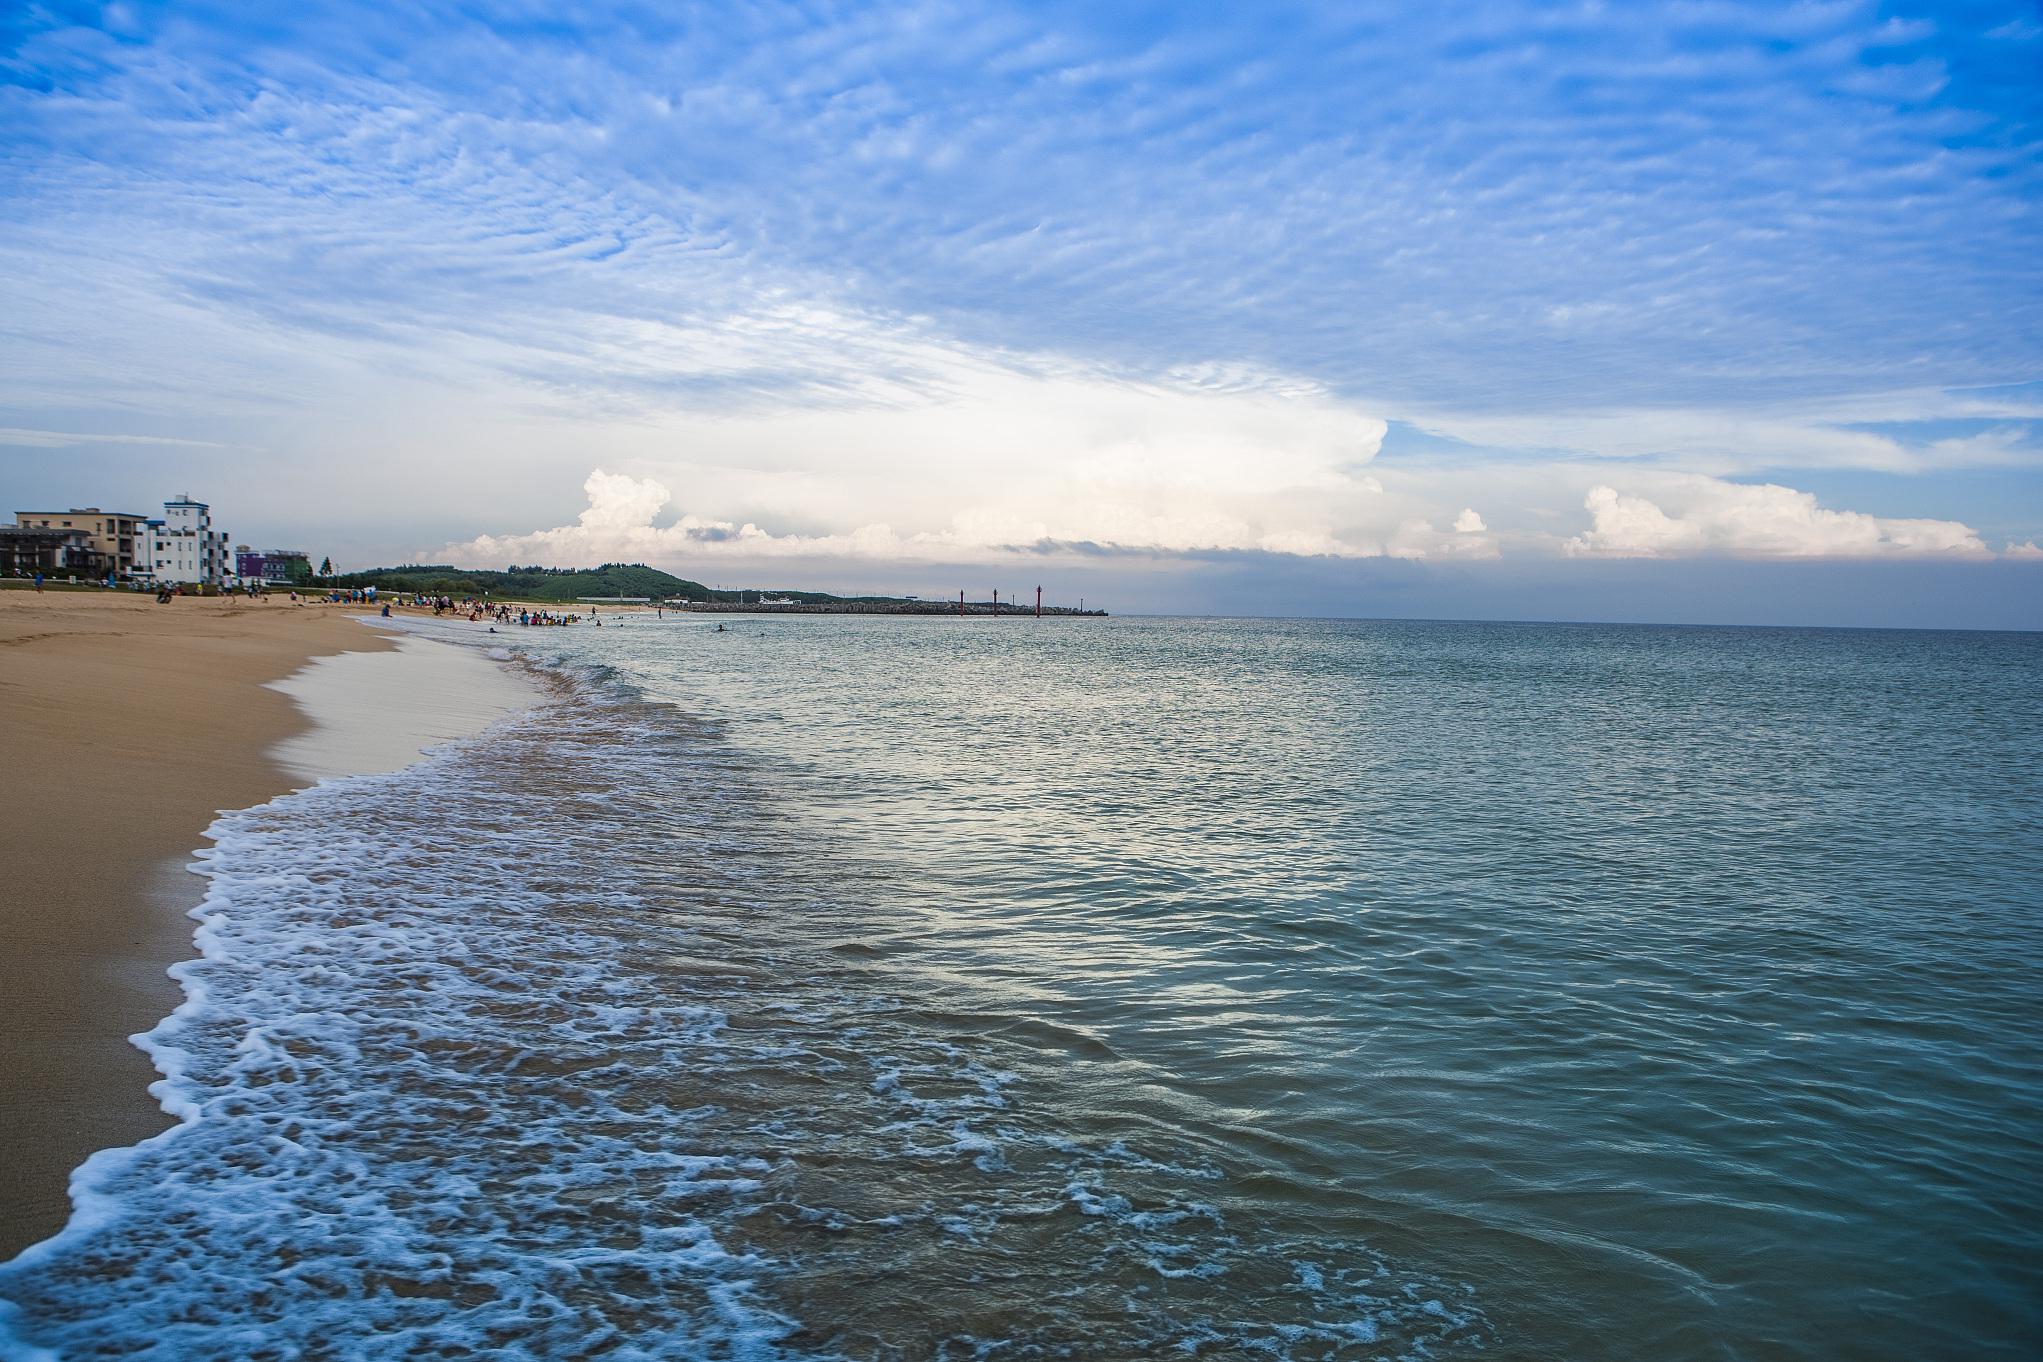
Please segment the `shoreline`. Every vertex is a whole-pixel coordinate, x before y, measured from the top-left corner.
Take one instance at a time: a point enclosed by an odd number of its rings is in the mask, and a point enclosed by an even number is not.
[[[423,748],[477,731],[503,714],[522,685],[533,702],[540,693],[476,651],[377,628],[355,608],[188,596],[162,606],[128,593],[0,591],[0,698],[11,720],[0,728],[0,754],[16,797],[0,831],[10,890],[0,914],[9,949],[0,953],[0,988],[12,1016],[0,1046],[0,1262],[61,1230],[71,1215],[69,1176],[93,1152],[143,1141],[176,1125],[147,1092],[159,1074],[128,1037],[148,1030],[179,1006],[183,992],[166,970],[196,955],[189,912],[205,889],[188,871],[219,812],[256,806],[328,775],[407,766]],[[450,705],[420,699],[452,688],[462,699]]]

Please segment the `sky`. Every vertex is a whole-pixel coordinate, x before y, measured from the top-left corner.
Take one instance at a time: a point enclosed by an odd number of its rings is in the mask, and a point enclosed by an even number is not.
[[[16,502],[142,509],[188,491],[240,541],[304,548],[344,565],[648,562],[711,583],[910,593],[1028,591],[1130,611],[2043,627],[2043,7],[2029,3],[1118,4],[44,4],[0,15],[0,492]]]

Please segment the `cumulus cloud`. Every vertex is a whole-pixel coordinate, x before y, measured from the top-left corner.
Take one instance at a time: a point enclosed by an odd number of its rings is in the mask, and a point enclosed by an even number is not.
[[[460,564],[482,566],[529,561],[561,565],[584,565],[623,560],[672,564],[715,557],[772,558],[861,558],[906,561],[955,558],[961,549],[999,547],[973,542],[960,533],[903,535],[885,524],[864,525],[845,532],[815,535],[771,534],[750,522],[740,523],[686,514],[663,526],[653,522],[673,498],[663,483],[595,470],[583,486],[590,503],[573,525],[502,536],[484,535],[446,549],[439,555]]]
[[[1464,530],[1458,522],[1452,531],[1437,530],[1429,520],[1414,519],[1404,522],[1390,538],[1385,547],[1386,556],[1410,559],[1450,559],[1471,560],[1500,557],[1500,550],[1495,540],[1478,530]]]
[[[1338,467],[1335,445],[1322,447],[1317,461],[1294,451],[1286,484],[1265,484],[1193,457],[1178,480],[1147,465],[1161,453],[1147,451],[1132,474],[1106,443],[1107,454],[1083,447],[1037,451],[1040,482],[979,480],[961,510],[953,488],[918,498],[902,478],[862,490],[813,469],[784,485],[697,464],[699,475],[661,478],[597,470],[583,483],[588,505],[572,523],[517,534],[485,535],[445,546],[432,556],[479,567],[536,560],[565,565],[639,559],[671,566],[725,560],[837,559],[912,563],[994,561],[1021,555],[1192,555],[1225,552],[1345,559],[1383,557],[1435,561],[1478,561],[1505,557],[1833,559],[1994,557],[1976,529],[1954,520],[1885,517],[1822,506],[1813,494],[1777,484],[1743,484],[1694,475],[1640,472],[1624,491],[1600,479],[1596,464],[1537,467],[1486,466],[1435,473],[1399,469],[1385,482]],[[1502,527],[1459,499],[1476,482],[1505,501]],[[728,512],[736,488],[768,509],[755,516]],[[2032,544],[2007,546],[2005,557],[2035,557]]]
[[[1671,487],[1681,504],[1672,513],[1644,496],[1626,494],[1607,484],[1591,488],[1583,503],[1593,520],[1588,530],[1566,541],[1565,551],[1573,556],[1658,558],[1715,555],[1762,558],[1869,558],[1927,556],[1980,558],[1991,555],[1975,530],[1954,520],[1896,519],[1822,508],[1812,494],[1773,484],[1749,485],[1698,477],[1676,479]]]
[[[2003,556],[2011,559],[2032,560],[2043,560],[2043,549],[2032,539],[2019,544],[2011,543],[2006,545]]]
[[[1106,459],[1073,461],[1056,487],[1013,486],[1007,498],[969,505],[937,525],[921,528],[877,519],[814,532],[772,532],[754,523],[689,512],[656,524],[675,496],[664,482],[595,470],[583,486],[589,504],[573,524],[521,534],[485,535],[441,549],[437,557],[474,566],[519,561],[578,564],[627,559],[676,563],[693,558],[845,558],[907,562],[980,560],[1026,553],[1119,551],[1158,554],[1240,551],[1307,556],[1371,557],[1384,551],[1374,539],[1344,537],[1325,521],[1325,506],[1310,502],[1311,483],[1249,489],[1227,481],[1215,484],[1193,460],[1187,480],[1136,479],[1109,454]],[[1341,496],[1339,485],[1319,489],[1323,496]],[[1411,557],[1425,552],[1415,541]]]
[[[669,420],[644,448],[668,447],[588,479],[589,508],[571,525],[450,545],[445,556],[471,563],[561,555],[562,562],[649,555],[705,554],[969,557],[1061,546],[1154,553],[1257,552],[1312,556],[1374,556],[1410,510],[1364,471],[1379,451],[1386,423],[1312,385],[1244,370],[1216,383],[1205,377],[1138,378],[1030,359],[931,346],[913,352],[937,396],[863,401],[840,407],[738,412]],[[677,490],[687,514],[655,524]]]
[[[625,560],[673,564],[720,559],[849,559],[896,562],[969,562],[1050,553],[1130,552],[1161,555],[1229,551],[1313,557],[1485,558],[1497,556],[1495,542],[1478,530],[1439,531],[1425,520],[1407,520],[1382,539],[1343,539],[1323,529],[1272,527],[1205,502],[1203,508],[1156,515],[1139,506],[1109,503],[1073,506],[1062,517],[1045,520],[992,508],[959,513],[942,529],[913,530],[878,521],[822,533],[771,532],[750,521],[740,522],[689,513],[656,523],[674,495],[663,483],[595,470],[583,485],[589,504],[573,524],[519,534],[485,535],[440,549],[433,557],[476,567],[531,561],[568,565]]]

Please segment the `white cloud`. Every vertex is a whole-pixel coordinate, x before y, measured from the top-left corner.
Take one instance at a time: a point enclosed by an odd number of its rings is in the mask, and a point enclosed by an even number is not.
[[[1952,520],[1882,518],[1858,512],[1824,509],[1812,494],[1773,484],[1745,485],[1700,476],[1665,480],[1678,503],[1672,512],[1641,495],[1628,495],[1607,484],[1592,487],[1583,501],[1593,520],[1589,530],[1565,542],[1569,555],[1605,557],[1685,557],[1711,555],[1763,558],[1946,556],[1979,558],[1990,555],[1976,530]]]
[[[1414,419],[1422,428],[1471,445],[1615,459],[1724,476],[1784,469],[1831,468],[1914,474],[1961,468],[2032,467],[2043,465],[2043,453],[2024,425],[2011,422],[1959,436],[1917,441],[1866,426],[1947,420],[2030,419],[2042,414],[2033,400],[2018,397],[1997,399],[1959,393],[1884,394],[1862,401],[1804,401],[1776,410],[1731,411],[1681,408],[1424,415]]]
[[[676,567],[713,562],[824,559],[915,563],[993,561],[1024,555],[1120,552],[1165,557],[1226,551],[1355,559],[1485,560],[1503,556],[1819,558],[1992,557],[1977,531],[1959,521],[1886,517],[1822,507],[1811,493],[1775,484],[1748,485],[1695,475],[1640,469],[1621,491],[1595,463],[1388,471],[1389,485],[1334,466],[1341,443],[1319,447],[1318,461],[1293,451],[1287,484],[1265,486],[1192,456],[1179,475],[1167,458],[1168,433],[1132,464],[1084,443],[1034,445],[1035,480],[942,469],[930,445],[903,445],[892,476],[871,484],[856,459],[846,471],[817,465],[786,469],[770,477],[704,462],[681,474],[647,476],[597,470],[583,484],[589,505],[572,523],[520,534],[486,535],[442,548],[435,556],[460,563],[648,561]],[[1501,526],[1460,500],[1477,485],[1496,501]],[[1054,424],[1021,429],[1012,439],[1061,438]],[[745,439],[790,438],[789,428],[771,421]],[[880,432],[899,435],[898,413],[875,413]],[[2034,548],[2010,545],[2007,556],[2028,557]],[[975,406],[967,426],[990,415]]]
[[[666,417],[616,471],[598,471],[585,485],[590,504],[575,523],[518,535],[486,535],[441,551],[459,562],[562,561],[702,555],[972,558],[1054,544],[1153,553],[1248,551],[1298,555],[1373,556],[1408,507],[1385,503],[1380,483],[1361,471],[1377,453],[1386,424],[1308,384],[1241,371],[1224,383],[1146,380],[951,346],[897,343],[894,358],[917,369],[923,396],[888,391],[848,405]],[[655,523],[678,489],[686,513],[670,524]],[[846,344],[875,345],[863,331],[849,326]]]
[[[0,445],[37,448],[66,448],[95,445],[141,445],[217,449],[226,447],[217,442],[176,437],[139,434],[66,432],[14,427],[0,427]]]
[[[2019,544],[2007,543],[2002,556],[2012,559],[2033,560],[2043,559],[2043,549],[2032,539]]]
[[[1925,469],[1963,469],[2034,466],[2043,460],[2028,430],[2020,427],[1999,426],[1968,435],[1933,441],[1923,448],[1919,455],[1919,462]]]
[[[1478,530],[1464,529],[1459,518],[1453,531],[1438,531],[1430,521],[1421,519],[1408,520],[1390,537],[1385,549],[1387,556],[1412,559],[1491,559],[1501,556],[1495,540]]]
[[[2038,466],[2033,289],[2019,138],[1981,136],[1952,148],[1945,102],[1919,108],[1920,53],[1895,54],[1891,95],[1834,96],[1865,50],[1937,40],[1847,4],[1758,7],[1730,26],[1700,11],[1449,12],[1373,34],[1267,34],[1191,20],[1159,42],[987,8],[709,14],[687,37],[587,33],[579,44],[403,9],[282,23],[277,42],[139,20],[132,44],[77,29],[36,38],[52,79],[20,86],[24,185],[0,251],[0,304],[13,342],[0,379],[0,417],[36,447],[187,442],[172,458],[275,515],[482,561],[765,556],[978,557],[1059,544],[1169,553],[1438,557],[1561,552],[1793,556],[1985,552],[1966,525],[1823,510],[1801,492],[1718,482],[1817,467],[1909,472]],[[1372,462],[1387,414],[1489,449]],[[589,468],[607,469],[578,518],[562,500]],[[1331,89],[1371,89],[1372,136]],[[41,426],[169,431],[85,440]],[[1758,62],[1740,26],[1771,33],[1780,50]],[[436,62],[393,66],[377,53],[432,50]],[[1258,62],[1210,62],[1248,40]],[[1923,506],[1967,506],[1955,483]]]

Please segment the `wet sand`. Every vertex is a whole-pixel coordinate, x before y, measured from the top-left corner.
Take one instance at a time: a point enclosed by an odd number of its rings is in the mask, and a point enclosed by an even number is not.
[[[0,932],[0,1261],[60,1228],[69,1214],[67,1176],[91,1151],[147,1138],[172,1124],[145,1091],[157,1074],[126,1038],[168,1015],[182,996],[164,968],[193,954],[188,910],[204,889],[184,868],[218,811],[257,804],[328,773],[402,765],[428,743],[474,731],[516,700],[518,683],[477,653],[392,637],[359,622],[360,608],[186,597],[161,606],[141,594],[30,591],[0,588],[0,760],[11,794],[0,827]],[[455,686],[476,696],[459,704],[431,703]],[[422,718],[389,723],[390,705]],[[347,655],[298,675],[312,659]]]
[[[390,651],[348,653],[318,658],[292,676],[267,684],[291,697],[316,721],[312,727],[278,742],[271,754],[299,785],[338,775],[399,770],[415,761],[430,747],[478,733],[504,714],[531,705],[540,693],[529,677],[493,663],[482,651],[417,637],[401,637]]]

